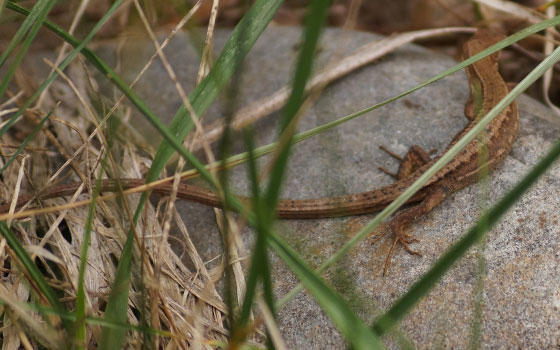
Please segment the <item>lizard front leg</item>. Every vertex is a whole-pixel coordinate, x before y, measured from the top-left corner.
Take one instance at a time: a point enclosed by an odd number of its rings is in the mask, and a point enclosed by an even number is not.
[[[403,158],[399,156],[385,147],[380,145],[380,149],[381,149],[393,157],[400,161],[400,165],[397,174],[393,173],[382,167],[378,167],[378,169],[393,177],[397,180],[405,179],[415,172],[416,170],[432,160],[430,156],[437,151],[433,149],[428,152],[425,151],[422,147],[417,145],[412,145]]]

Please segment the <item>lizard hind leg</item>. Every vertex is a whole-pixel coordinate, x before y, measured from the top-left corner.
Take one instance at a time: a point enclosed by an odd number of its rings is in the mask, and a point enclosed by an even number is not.
[[[408,177],[416,171],[416,170],[432,160],[430,156],[437,151],[435,149],[428,151],[430,152],[425,151],[422,147],[417,145],[412,145],[409,149],[407,153],[402,158],[385,147],[380,145],[380,149],[381,149],[393,157],[400,161],[400,165],[397,173],[395,174],[390,172],[386,169],[378,166],[378,169],[384,172],[398,180],[404,179]]]
[[[383,273],[384,277],[387,273],[390,264],[392,255],[397,244],[400,243],[409,254],[421,256],[421,253],[410,248],[409,245],[414,242],[418,242],[418,240],[410,236],[405,230],[411,223],[419,217],[429,212],[443,200],[446,198],[450,191],[445,184],[441,184],[431,190],[423,201],[399,213],[390,221],[389,225],[395,237],[392,245],[386,258]]]

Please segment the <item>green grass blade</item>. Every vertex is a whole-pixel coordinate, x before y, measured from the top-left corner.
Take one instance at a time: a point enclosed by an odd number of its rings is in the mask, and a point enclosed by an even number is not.
[[[252,203],[257,237],[254,247],[246,284],[245,298],[241,307],[238,323],[234,329],[238,329],[242,332],[245,325],[249,318],[256,292],[257,283],[259,279],[269,279],[270,275],[265,275],[269,273],[268,258],[266,254],[266,237],[263,231],[263,217],[262,196],[260,192],[259,180],[256,162],[252,150],[254,149],[253,136],[251,131],[245,131],[245,141],[248,151],[248,170],[251,183],[252,195]],[[235,340],[236,333],[233,338]],[[260,267],[266,265],[261,269]]]
[[[330,289],[304,261],[279,236],[271,233],[269,243],[283,260],[298,277],[306,288],[320,305],[323,310],[327,313],[337,329],[344,335],[346,340],[356,349],[379,349],[383,348],[379,337],[374,334],[356,314],[354,314],[344,300]]]
[[[374,335],[360,318],[352,312],[348,305],[321,280],[285,242],[275,236],[275,239],[268,240],[279,255],[297,275],[348,342],[356,349],[371,349],[382,348],[379,338]],[[322,0],[316,0],[311,3],[309,18],[309,23],[306,29],[304,42],[296,70],[292,93],[284,111],[284,117],[281,123],[281,131],[288,130],[288,126],[292,121],[304,100],[305,86],[308,79],[311,75],[311,69],[316,45],[322,28],[329,2]],[[261,202],[257,207],[252,222],[259,232],[252,267],[251,276],[258,276],[257,267],[267,263],[265,245],[259,246],[259,239],[270,236],[273,222],[274,209],[290,149],[288,141],[278,158],[271,175],[271,179],[266,199],[268,203],[263,206]],[[248,310],[249,301],[245,299],[244,310]],[[258,198],[258,186],[253,189]],[[247,317],[248,313],[242,315]]]
[[[58,67],[60,71],[64,70],[68,65],[93,37],[105,22],[114,12],[122,2],[124,0],[116,0],[112,6],[103,17],[96,25],[89,34],[85,37],[83,41],[76,46],[74,50],[69,53],[66,58],[62,61]],[[15,122],[39,96],[50,84],[58,75],[57,71],[54,71],[25,102],[20,108],[0,130],[0,137],[2,137],[6,131],[8,131]],[[7,7],[12,9],[13,4],[9,1]]]
[[[232,33],[215,64],[208,75],[195,89],[189,96],[192,106],[197,115],[203,114],[220,92],[236,70],[239,64],[269,23],[282,1],[278,0],[257,0],[243,17]],[[172,136],[181,142],[192,128],[193,124],[185,107],[181,106],[175,115],[169,127]],[[170,157],[174,151],[166,137],[159,147],[150,170],[150,181],[156,179]]]
[[[49,3],[47,1],[43,0],[37,2],[33,7],[31,11],[30,10],[23,23],[19,26],[18,30],[4,51],[0,56],[0,67],[2,67],[6,60],[13,51],[19,44],[32,25],[36,22],[37,17],[43,12]],[[8,3],[3,4],[2,8],[10,5],[9,1]]]
[[[64,308],[53,289],[49,286],[42,273],[34,263],[29,255],[4,221],[0,221],[0,233],[6,240],[11,249],[14,251],[22,266],[21,267],[26,271],[27,275],[31,280],[30,283],[34,284],[42,294],[42,296],[51,304],[55,314],[62,315],[66,314],[67,312]],[[66,330],[70,330],[72,325],[68,320],[61,318],[63,326]]]
[[[125,324],[127,320],[128,302],[128,296],[130,285],[130,272],[132,264],[132,248],[134,240],[134,236],[129,234],[122,251],[115,277],[111,290],[103,318],[107,323],[114,324]],[[103,327],[101,335],[99,339],[99,349],[120,349],[124,340],[126,329],[109,327]]]
[[[0,83],[0,98],[3,96],[16,71],[28,50],[32,42],[35,38],[39,30],[42,26],[42,24],[51,8],[53,7],[57,0],[41,0],[36,6],[40,3],[42,8],[38,15],[36,20],[27,34],[20,48],[7,71],[4,77]]]
[[[92,51],[84,47],[83,46],[81,52],[88,61],[92,64],[102,73],[110,79],[118,75]],[[81,43],[81,41],[74,37],[52,22],[48,20],[44,20],[43,25],[48,29],[60,37],[75,48],[77,48]],[[27,17],[31,16],[32,12],[10,1],[8,1],[6,5],[7,8],[15,12],[23,15]]]
[[[242,330],[249,317],[258,281],[262,279],[268,301],[272,301],[272,291],[270,287],[270,275],[268,275],[269,267],[266,249],[267,232],[273,223],[275,205],[289,153],[290,143],[288,141],[283,149],[279,150],[280,154],[272,171],[269,187],[264,202],[260,195],[254,159],[249,158],[249,168],[253,186],[254,204],[254,221],[257,234],[251,266],[249,272],[245,297],[239,319],[240,326],[238,328]],[[316,46],[325,17],[328,1],[316,0],[312,2],[308,18],[310,19],[305,31],[304,41],[296,69],[291,95],[284,111],[284,116],[281,122],[280,134],[287,130],[288,126],[295,116],[304,100],[305,86],[310,76]],[[252,155],[252,147],[247,154]],[[272,302],[269,306],[274,310]],[[283,135],[289,138],[293,135]],[[286,131],[289,133],[293,129]],[[249,147],[253,146],[249,142]]]
[[[266,204],[270,211],[270,218],[274,218],[274,210],[280,191],[282,180],[283,180],[291,146],[293,143],[292,139],[295,126],[293,122],[305,99],[305,91],[307,82],[311,76],[313,63],[318,41],[326,18],[327,9],[330,2],[323,0],[316,0],[311,3],[307,17],[307,24],[305,28],[303,45],[300,52],[296,68],[292,86],[292,90],[283,112],[283,117],[280,123],[280,139],[285,139],[290,141],[285,142],[283,149],[279,150],[270,177],[266,197]]]
[[[25,148],[27,145],[35,136],[42,128],[45,122],[49,119],[53,112],[52,109],[34,128],[31,132],[17,149],[15,153],[8,159],[4,165],[0,170],[0,176],[6,169],[17,157]]]
[[[267,190],[262,199],[258,197],[259,203],[255,205],[255,215],[257,223],[256,227],[258,234],[252,268],[256,266],[259,268],[266,300],[269,308],[274,313],[274,308],[272,286],[268,272],[269,268],[267,257],[267,248],[265,244],[275,220],[275,210],[291,149],[294,130],[297,123],[296,116],[305,99],[307,81],[310,79],[318,41],[326,18],[327,11],[330,1],[320,0],[313,0],[309,6],[303,38],[303,43],[299,54],[292,85],[292,90],[283,112],[283,117],[280,122],[279,133],[280,143],[283,147],[277,150],[275,161],[268,182]],[[315,292],[315,296],[321,306],[332,319],[338,316],[356,316],[343,304],[338,303],[332,297],[337,295],[324,285],[314,283],[321,280],[317,276],[313,276],[317,278],[306,281],[308,286]],[[357,345],[353,340],[357,338],[345,333],[344,327],[341,332],[351,344]],[[353,320],[340,318],[335,324],[340,325]],[[244,312],[250,309],[250,300],[246,300],[244,304]],[[257,196],[258,187],[255,183],[256,176],[253,180],[255,187],[254,191]],[[307,278],[308,274],[301,274],[299,278]],[[308,273],[313,275],[312,270],[306,269]],[[321,301],[329,302],[329,305],[324,305]],[[344,309],[346,313],[335,313]],[[330,296],[323,299],[316,296]],[[241,315],[248,317],[248,312]],[[335,302],[336,308],[331,308]],[[287,245],[284,249],[290,249]]]
[[[87,317],[86,308],[86,300],[85,275],[87,266],[88,253],[94,217],[95,217],[96,199],[99,194],[101,185],[102,173],[104,171],[104,167],[102,165],[99,169],[98,178],[92,194],[92,200],[88,209],[88,214],[86,219],[81,250],[77,291],[76,298],[75,322],[74,327],[75,333],[73,337],[75,344],[82,348],[85,348],[86,342],[86,321]],[[103,160],[100,164],[106,164]]]

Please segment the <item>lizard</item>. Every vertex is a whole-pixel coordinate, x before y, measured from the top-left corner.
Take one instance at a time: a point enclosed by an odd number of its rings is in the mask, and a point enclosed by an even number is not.
[[[283,219],[309,219],[363,214],[381,210],[399,196],[461,138],[509,92],[509,87],[499,73],[497,63],[499,51],[474,63],[466,68],[470,91],[470,96],[465,106],[465,116],[470,120],[466,127],[455,136],[451,142],[440,154],[433,158],[419,146],[413,145],[402,160],[394,183],[367,192],[326,198],[288,200],[279,200],[276,210],[277,217]],[[444,167],[428,180],[418,192],[407,201],[411,206],[399,212],[390,220],[389,227],[395,237],[385,264],[384,275],[395,245],[400,242],[410,254],[421,255],[408,246],[415,240],[405,233],[405,228],[419,217],[426,214],[452,193],[478,180],[480,170],[484,167],[492,170],[501,163],[510,151],[518,132],[519,118],[517,105],[514,101],[500,113],[487,127],[486,138],[487,155],[486,164],[481,164],[479,157],[483,144],[479,139],[474,139]],[[215,207],[222,207],[221,198],[215,193],[201,187],[180,183],[176,198],[190,200]],[[467,58],[503,39],[502,35],[489,30],[480,29],[463,46],[463,59]],[[117,191],[145,185],[145,179],[126,179],[103,179],[100,190],[106,192]],[[48,187],[39,194],[42,199],[72,195],[82,183],[74,182]],[[155,193],[170,194],[173,186],[167,182],[151,188]],[[33,199],[33,195],[27,194],[19,197],[16,208]],[[8,212],[10,203],[0,206],[0,213]],[[249,199],[241,197],[245,202]]]

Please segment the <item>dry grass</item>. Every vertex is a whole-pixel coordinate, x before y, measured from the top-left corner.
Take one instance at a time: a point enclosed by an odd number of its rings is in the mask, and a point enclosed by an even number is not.
[[[113,115],[125,122],[130,114],[129,106],[121,105],[122,97],[113,105],[107,105],[85,64],[77,59],[65,73],[59,72],[62,78],[54,82],[3,138],[0,149],[6,160],[48,111],[55,110],[53,115],[42,130],[3,173],[0,183],[0,201],[13,203],[23,193],[36,193],[53,184],[75,181],[83,181],[85,190],[70,197],[35,201],[36,207],[57,207],[53,211],[11,222],[11,228],[69,309],[74,308],[77,291],[82,244],[89,211],[88,206],[68,207],[72,203],[92,197],[95,178],[144,178],[151,165],[154,150],[145,145],[136,143],[132,128],[125,123],[117,129],[109,119]],[[151,329],[164,330],[151,339],[155,348],[213,348],[212,342],[225,342],[228,338],[227,319],[228,309],[216,287],[227,265],[231,266],[237,300],[240,305],[245,289],[244,262],[248,254],[239,236],[236,221],[227,221],[232,239],[227,240],[230,263],[226,264],[221,256],[216,268],[208,269],[193,243],[188,230],[174,206],[175,196],[171,196],[147,204],[135,229],[134,261],[139,261],[132,275],[129,303],[128,322],[144,331],[128,332],[127,347],[139,347],[151,332],[143,325],[150,324]],[[93,318],[101,319],[115,279],[116,266],[132,222],[132,211],[137,205],[139,194],[98,202],[93,218],[85,278],[87,314]],[[63,339],[55,316],[52,325],[46,324],[30,306],[36,301],[37,290],[26,282],[13,252],[4,239],[0,239],[1,298],[0,314],[4,313],[2,340],[5,349],[27,348],[31,349],[60,347],[68,339]],[[18,72],[9,100],[1,106],[2,114],[9,114],[36,89],[37,82],[27,75],[24,66]],[[282,343],[276,324],[265,303],[257,299],[262,313],[257,318],[256,324],[264,323],[277,344]],[[86,348],[95,348],[102,327],[92,319],[87,325]],[[210,52],[216,12],[214,8],[210,17],[205,52]],[[203,147],[209,160],[214,158],[204,137],[198,137],[200,144],[186,144],[191,148]],[[169,35],[176,33],[197,9],[198,2]],[[176,86],[184,104],[189,107],[187,94],[175,78]],[[159,57],[165,65],[170,76],[174,80],[174,72],[159,50]],[[208,61],[200,64],[199,82],[208,71]],[[175,224],[181,236],[169,237],[169,226]],[[253,323],[254,345],[263,339]],[[393,45],[392,49],[417,38],[412,35]],[[248,117],[248,124],[271,112],[267,109],[263,115]],[[174,175],[175,184],[179,180],[182,167],[181,162]],[[286,88],[282,102],[274,102],[278,108],[284,104],[287,97]],[[198,135],[206,135],[200,123],[197,127]],[[222,225],[221,212],[217,212],[216,223]],[[223,128],[218,124],[215,130],[217,139]],[[144,20],[145,29],[151,31],[148,21]],[[320,87],[335,78],[317,83]],[[142,12],[135,0],[136,10]],[[154,40],[155,48],[161,46]]]
[[[68,198],[58,198],[37,202],[39,207],[54,207],[91,197],[95,178],[142,178],[151,164],[151,158],[129,138],[114,129],[98,107],[104,101],[97,92],[95,83],[83,62],[76,59],[61,80],[55,81],[36,103],[3,139],[1,150],[5,158],[13,153],[13,145],[19,145],[45,111],[54,110],[53,116],[41,132],[3,174],[1,196],[2,202],[10,202],[24,192],[39,192],[47,186],[70,181],[83,181],[87,191]],[[225,341],[228,333],[224,325],[226,308],[215,286],[224,268],[221,263],[213,270],[209,270],[197,251],[181,218],[169,200],[165,198],[156,203],[148,203],[136,228],[135,260],[143,262],[133,273],[130,294],[128,320],[131,325],[147,324],[139,316],[147,317],[152,328],[164,330],[164,334],[155,340],[156,348],[187,348],[187,344],[197,344],[201,348],[210,348],[211,341]],[[75,207],[11,222],[11,228],[71,310],[75,301],[79,272],[81,249],[89,210],[87,206]],[[137,205],[137,194],[108,201],[98,201],[94,215],[85,276],[87,315],[101,319],[115,276],[115,262],[119,259],[131,222],[130,209]],[[0,298],[10,302],[1,307],[6,314],[2,335],[4,348],[38,348],[37,338],[46,347],[59,347],[64,341],[53,327],[41,323],[35,312],[21,305],[33,302],[32,293],[18,271],[16,259],[3,238],[0,242],[0,264],[3,273]],[[13,89],[14,99],[2,109],[20,104],[36,86],[22,66],[18,72],[17,87]],[[87,347],[94,348],[101,328],[93,322],[87,325]],[[176,244],[167,239],[170,220],[177,224],[181,236],[173,238],[181,243],[181,249],[172,249]],[[127,343],[131,346],[145,342],[143,332],[129,332]],[[115,111],[117,115],[126,116],[129,112],[123,104]],[[26,334],[32,334],[36,339],[29,339]],[[116,106],[103,106],[108,110]]]

